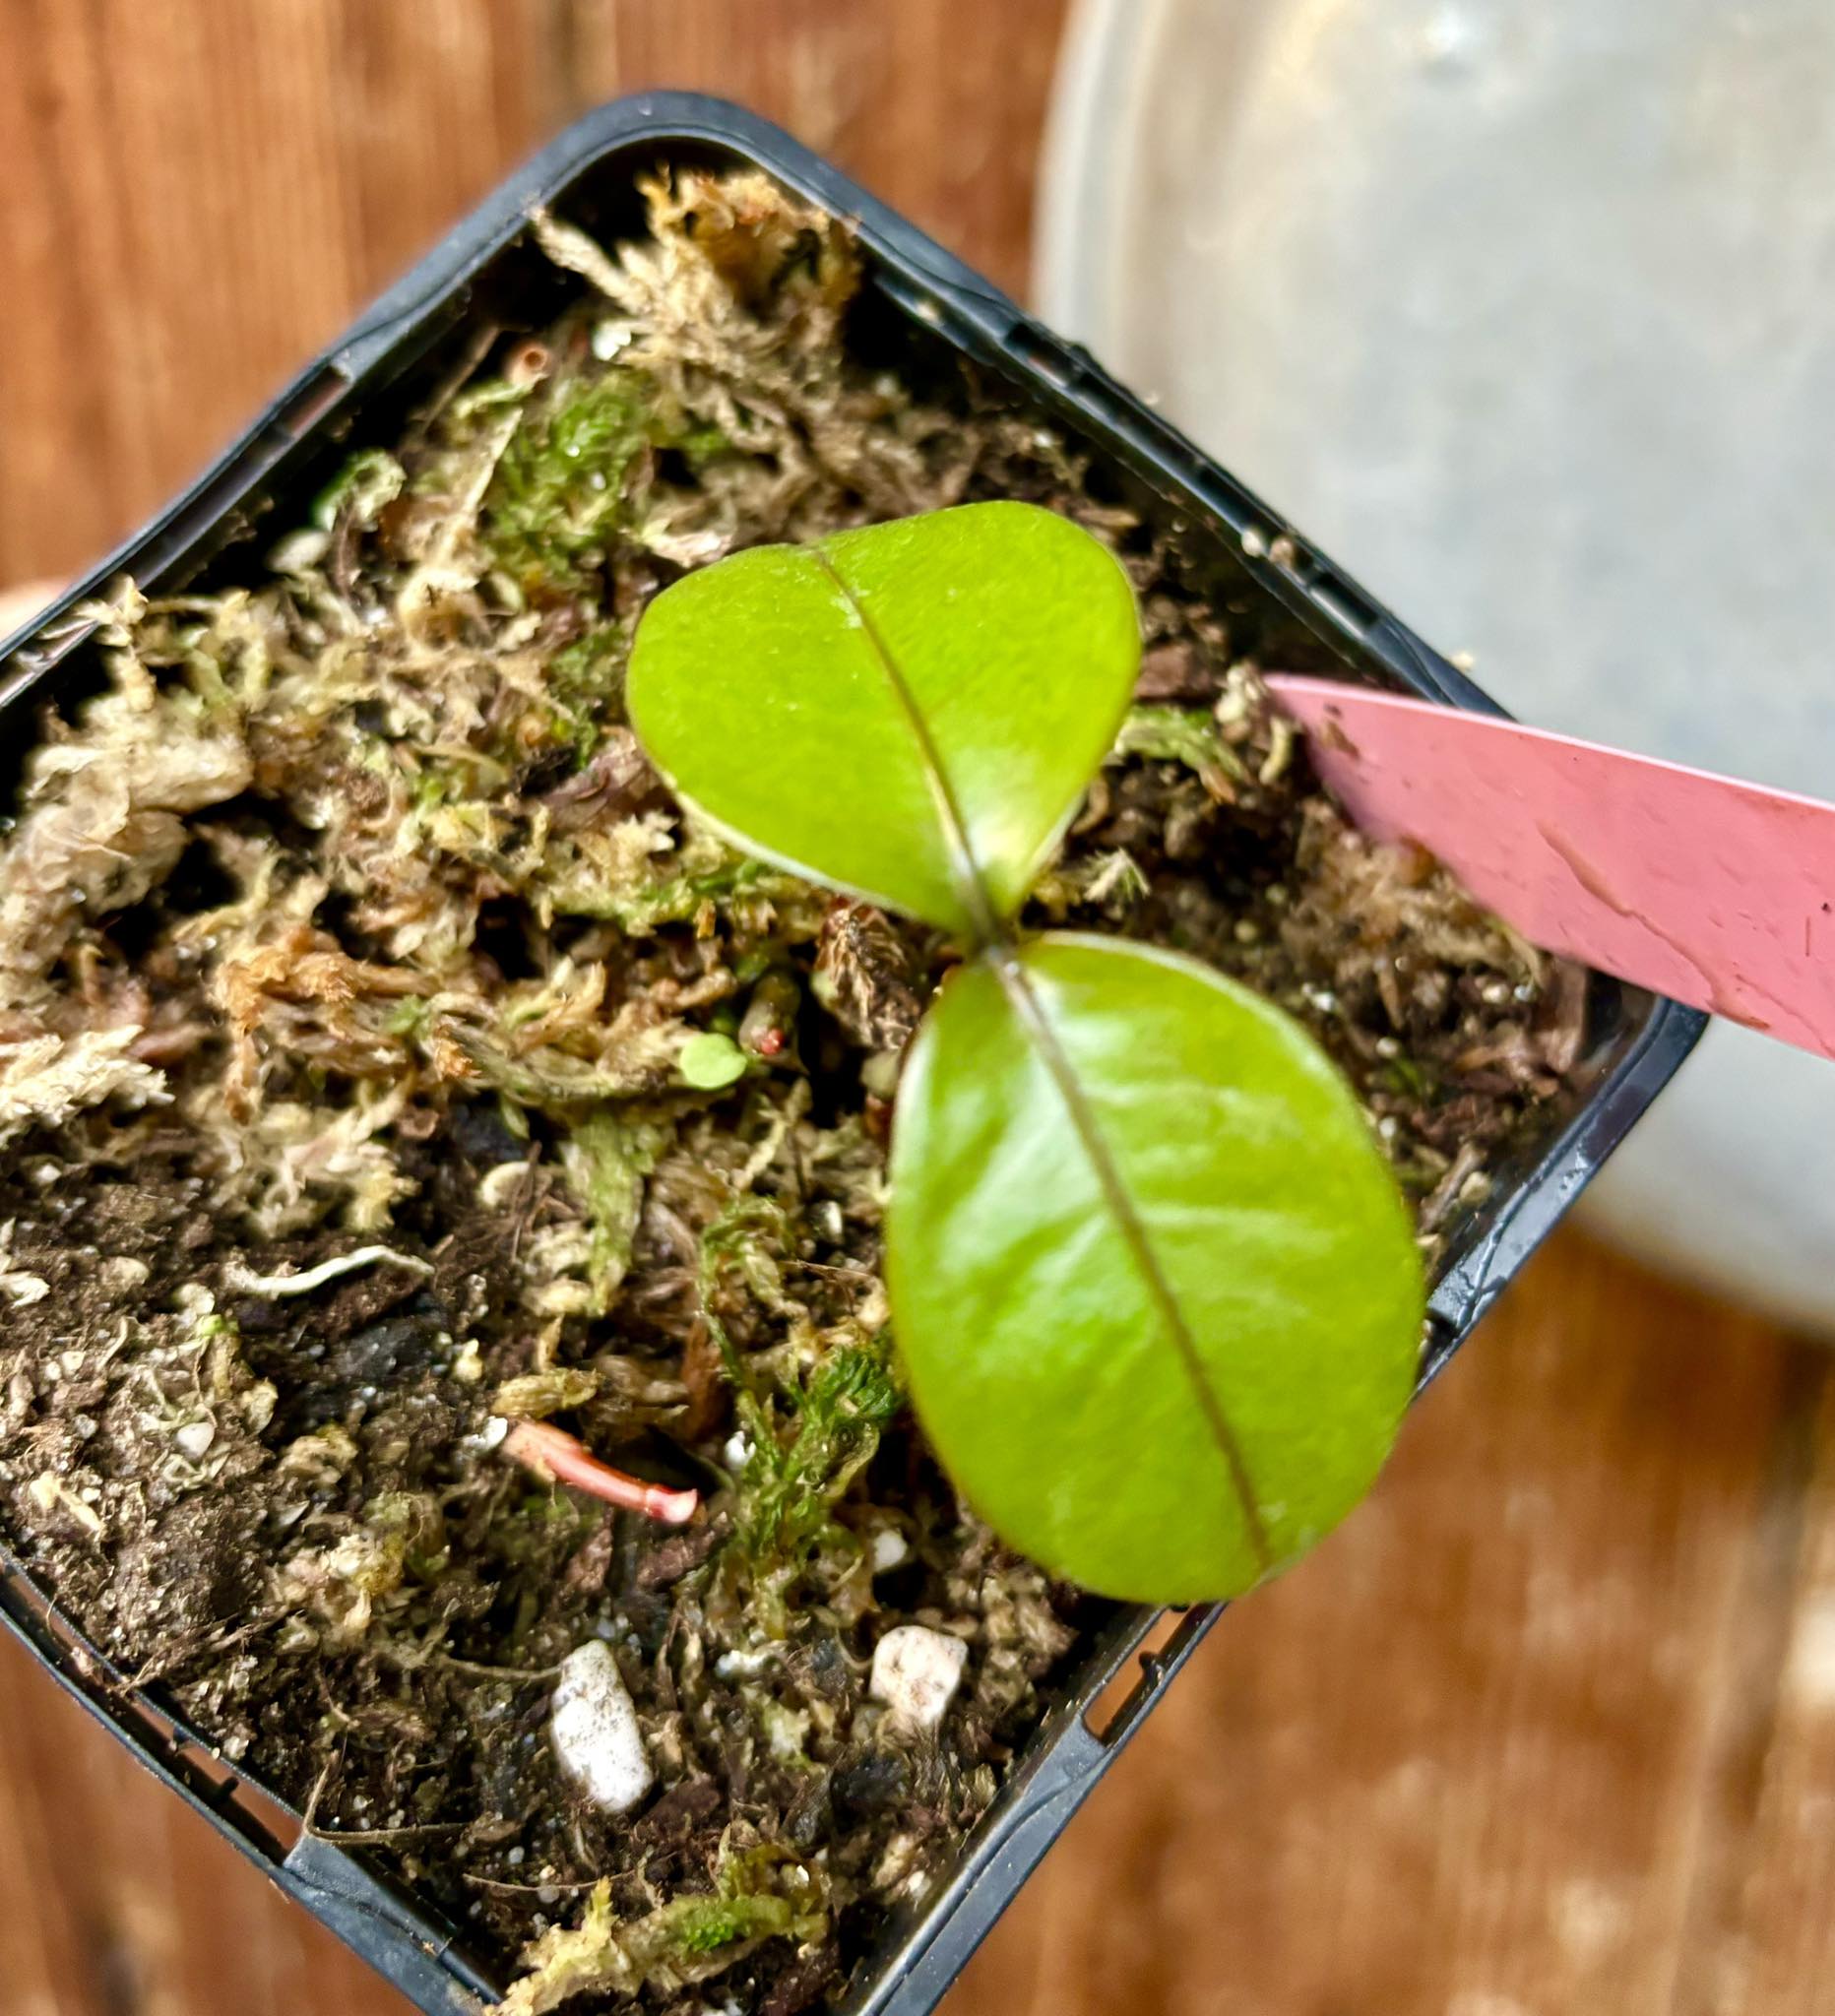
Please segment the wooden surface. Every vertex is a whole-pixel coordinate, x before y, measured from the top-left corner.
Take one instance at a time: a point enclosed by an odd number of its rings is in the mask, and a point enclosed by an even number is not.
[[[1223,1625],[985,1950],[949,2005],[960,2016],[1810,2016],[1835,2004],[1835,1400],[1820,1354],[1653,1281],[1570,1235],[1542,1258],[1423,1411],[1375,1500],[1307,1563]],[[598,95],[659,82],[714,87],[782,118],[1008,284],[1023,287],[1035,150],[1061,0],[0,0],[0,582],[73,569],[160,501],[294,364],[520,155]],[[152,1783],[10,1647],[0,1647],[0,2016],[382,2016],[397,2000]]]

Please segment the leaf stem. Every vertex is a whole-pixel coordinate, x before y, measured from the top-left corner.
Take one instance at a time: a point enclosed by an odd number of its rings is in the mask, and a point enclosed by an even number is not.
[[[987,946],[984,954],[1055,1086],[1103,1192],[1105,1201],[1189,1379],[1211,1434],[1226,1463],[1257,1562],[1263,1574],[1274,1566],[1274,1554],[1238,1438],[1210,1380],[1180,1305],[1136,1210],[1087,1094],[1041,1002],[1012,940],[1002,936]]]

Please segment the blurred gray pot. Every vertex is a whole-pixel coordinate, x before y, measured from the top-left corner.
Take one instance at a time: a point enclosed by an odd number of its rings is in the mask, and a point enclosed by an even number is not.
[[[1812,793],[1835,795],[1835,13],[1831,0],[1082,0],[1062,63],[1047,151],[1037,294],[1044,318],[1090,346],[1445,650],[1472,652],[1485,684],[1527,720]],[[1637,1252],[1790,1320],[1835,1334],[1835,1068],[1720,1025],[1596,1189],[1592,1223]]]

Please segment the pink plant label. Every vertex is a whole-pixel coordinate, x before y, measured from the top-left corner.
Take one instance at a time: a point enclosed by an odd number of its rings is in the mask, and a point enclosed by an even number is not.
[[[1277,674],[1269,686],[1308,735],[1315,769],[1360,826],[1379,838],[1415,842],[1442,860],[1482,903],[1539,945],[1825,1056],[1835,1057],[1835,806],[1459,710],[1319,679]]]

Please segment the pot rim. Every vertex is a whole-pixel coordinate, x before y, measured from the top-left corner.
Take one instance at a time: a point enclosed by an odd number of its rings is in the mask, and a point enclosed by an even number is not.
[[[0,723],[25,724],[30,710],[74,678],[95,626],[74,613],[123,572],[158,588],[199,571],[289,477],[466,313],[473,286],[524,238],[531,210],[570,200],[585,182],[689,150],[755,166],[853,225],[867,256],[869,284],[916,324],[1013,383],[1036,405],[1099,448],[1318,635],[1352,670],[1445,704],[1501,713],[1484,692],[1159,415],[971,269],[780,128],[740,107],[698,93],[659,92],[618,98],[586,115],[526,162],[312,362],[199,478],[0,650]],[[429,2016],[476,2016],[502,1986],[464,1951],[463,1938],[361,1856],[303,1829],[300,1815],[223,1758],[156,1686],[139,1687],[89,1645],[6,1544],[0,1542],[0,1617],[43,1667],[153,1772]],[[892,1923],[840,2005],[841,2016],[926,2016],[1225,1608],[1209,1604],[1173,1613],[1119,1606],[1016,1763],[945,1883]],[[1612,1051],[1557,1136],[1479,1212],[1433,1289],[1420,1387],[1432,1379],[1682,1061],[1707,1020],[1681,1005],[1623,986]],[[1134,1683],[1099,1730],[1091,1711],[1131,1670]]]

